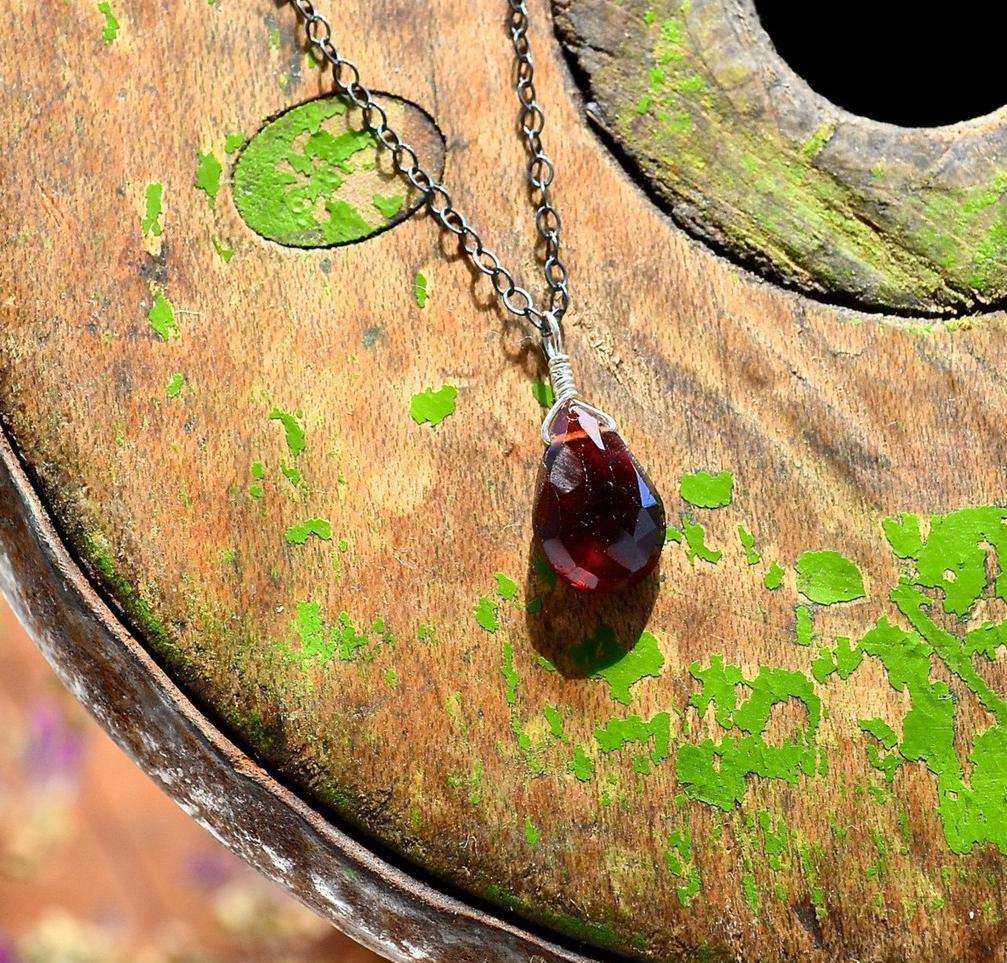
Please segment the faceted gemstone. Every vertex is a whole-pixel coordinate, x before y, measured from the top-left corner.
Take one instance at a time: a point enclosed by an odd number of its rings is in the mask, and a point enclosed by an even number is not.
[[[575,400],[560,408],[551,425],[551,440],[540,469],[533,527],[548,563],[557,574],[575,588],[603,593],[635,584],[647,576],[656,565],[666,537],[664,505],[649,478],[617,432],[606,426],[598,416]]]

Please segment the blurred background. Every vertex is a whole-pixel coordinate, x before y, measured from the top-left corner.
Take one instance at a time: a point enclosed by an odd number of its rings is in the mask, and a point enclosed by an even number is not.
[[[0,595],[0,963],[288,963],[376,963],[379,958],[356,945],[234,857],[178,809],[117,747],[61,686]]]

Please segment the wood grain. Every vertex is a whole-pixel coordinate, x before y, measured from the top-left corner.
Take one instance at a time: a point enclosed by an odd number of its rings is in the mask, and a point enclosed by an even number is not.
[[[101,17],[85,5],[57,21],[18,1],[4,15],[24,47],[0,66],[5,112],[0,193],[0,416],[63,537],[176,685],[267,771],[338,825],[362,834],[450,886],[555,933],[641,959],[1003,960],[1003,861],[993,844],[952,851],[933,773],[904,739],[910,696],[873,657],[846,678],[816,679],[811,663],[845,635],[857,642],[882,618],[910,628],[889,595],[910,563],[892,554],[881,521],[906,511],[926,516],[1003,502],[1002,317],[923,328],[811,302],[744,273],[671,225],[595,138],[541,4],[535,4],[535,41],[575,293],[567,332],[585,397],[613,413],[681,528],[697,520],[722,557],[715,565],[669,543],[659,577],[629,597],[582,600],[542,582],[529,527],[541,412],[528,387],[542,373],[532,341],[498,314],[491,295],[423,215],[356,245],[306,253],[281,247],[249,231],[233,206],[226,169],[214,208],[194,185],[198,152],[222,152],[227,132],[254,133],[268,116],[326,92],[324,76],[306,67],[291,11],[246,0],[172,6],[141,0],[115,6],[122,27],[112,44],[101,40]],[[430,3],[433,29],[418,29],[412,5],[388,0],[342,7],[336,30],[370,86],[406,97],[430,113],[447,142],[445,174],[459,204],[529,284],[537,275],[510,98],[507,41],[495,15],[449,0]],[[806,737],[815,773],[742,779],[742,800],[722,811],[682,776],[682,748],[741,736],[721,704],[698,710],[699,676],[721,657],[752,682],[764,667],[804,677],[823,709],[809,736],[809,707],[792,697],[773,704],[762,734],[772,748]],[[186,741],[236,820],[217,819],[217,830],[260,866],[275,803],[241,805],[239,762]],[[838,550],[863,572],[867,599],[817,607],[799,596],[795,563],[808,550]],[[622,692],[576,649],[605,625],[625,650],[650,632],[664,664]],[[968,780],[975,737],[991,728],[989,707],[935,656],[933,677],[953,690],[955,747]],[[635,715],[645,722],[668,712],[669,753],[655,762],[653,742],[605,752],[596,730]],[[677,495],[680,476],[700,468],[734,473],[733,503],[716,511],[691,508]],[[888,720],[903,758],[890,784],[869,762],[861,719]],[[448,383],[459,388],[455,413],[436,426],[416,424],[408,412],[413,394]],[[483,959],[575,958],[552,944],[540,951],[489,927]],[[141,232],[144,188],[164,184],[163,234],[156,252]],[[144,731],[174,731],[173,708],[117,725],[142,758]],[[1004,615],[992,583],[965,621],[939,617],[953,635]],[[173,304],[180,337],[164,342],[147,320],[156,289]],[[310,873],[335,856],[291,828],[289,853]],[[302,413],[306,447],[295,456],[272,410]],[[288,530],[312,517],[330,521],[334,537],[290,544]],[[802,601],[814,615],[814,644],[796,645],[795,609]],[[456,959],[450,928],[424,944],[428,959]],[[978,669],[994,691],[1005,687],[998,648]],[[739,523],[755,534],[762,562],[750,566],[736,534]],[[412,294],[417,271],[430,278],[430,299],[421,310]],[[977,534],[973,546],[997,574],[998,553]],[[787,568],[779,590],[763,587],[772,560]],[[497,594],[497,572],[519,583],[516,601]],[[262,498],[252,495],[255,462],[264,465]],[[563,738],[553,735],[544,707],[563,718]],[[773,862],[765,821],[784,840]],[[187,386],[173,399],[164,390],[175,372]],[[214,237],[235,249],[230,263],[214,252]],[[90,695],[112,698],[112,673]],[[294,465],[304,480],[294,487],[281,471]],[[316,816],[310,833],[337,832]],[[310,899],[299,873],[287,883]]]

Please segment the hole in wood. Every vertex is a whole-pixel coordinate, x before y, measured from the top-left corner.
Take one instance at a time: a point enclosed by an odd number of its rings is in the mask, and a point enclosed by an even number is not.
[[[812,4],[796,0],[754,0],[759,17],[782,58],[819,94],[854,114],[905,127],[935,127],[980,117],[1007,104],[1007,73],[1001,69],[1003,38],[1007,29],[1007,5],[990,4],[981,0],[963,0],[942,16],[930,15],[928,8],[906,0],[893,0],[880,4],[873,0],[841,0]]]

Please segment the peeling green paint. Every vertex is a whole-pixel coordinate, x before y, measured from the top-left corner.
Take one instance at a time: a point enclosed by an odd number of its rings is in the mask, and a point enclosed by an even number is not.
[[[863,580],[860,572],[854,563],[836,551],[807,551],[801,555],[795,566],[798,592],[813,602],[826,605],[857,600],[866,596]]]
[[[645,744],[652,741],[649,759],[652,764],[658,765],[669,757],[671,743],[670,718],[669,712],[662,712],[654,715],[650,720],[645,722],[640,716],[633,715],[623,719],[612,719],[605,726],[595,729],[595,738],[602,753],[612,753],[630,744]]]
[[[814,623],[811,611],[806,605],[800,605],[796,607],[795,616],[795,634],[797,644],[803,646],[811,646],[814,636]]]
[[[147,185],[145,193],[145,213],[141,221],[141,231],[144,237],[152,236],[159,237],[163,234],[162,214],[163,194],[163,187],[161,183],[153,182]]]
[[[410,414],[414,422],[418,424],[428,423],[433,426],[438,425],[448,417],[454,413],[458,389],[454,386],[445,384],[439,390],[427,389],[412,396],[410,407]]]
[[[374,190],[385,182],[376,168],[378,142],[371,131],[349,126],[345,101],[332,96],[301,103],[266,123],[243,147],[233,171],[234,204],[246,224],[259,235],[289,247],[315,248],[359,241],[400,221],[409,214],[406,194],[390,195]]]
[[[376,619],[368,629],[361,629],[355,626],[349,614],[344,611],[339,613],[335,623],[331,624],[326,621],[320,603],[307,599],[297,604],[288,639],[274,644],[277,650],[286,660],[303,668],[314,666],[323,668],[336,661],[348,662],[361,658],[371,658],[376,647],[391,640],[382,621]]]
[[[743,524],[739,524],[737,529],[739,540],[745,553],[746,562],[750,567],[758,564],[762,561],[762,557],[755,547],[755,537]]]
[[[475,621],[481,627],[488,632],[495,633],[499,628],[499,621],[497,611],[498,607],[496,602],[492,599],[484,596],[478,599],[474,612]]]
[[[219,191],[223,166],[212,151],[197,153],[197,168],[195,178],[195,186],[205,193],[210,207],[214,209]]]
[[[706,543],[705,527],[684,517],[682,528],[685,540],[688,560],[693,563],[696,558],[715,565],[721,560],[723,553],[720,549],[712,549]]]
[[[185,383],[185,379],[183,374],[176,372],[170,378],[165,389],[167,398],[171,399],[176,398],[180,395]]]
[[[620,647],[612,628],[602,623],[595,634],[570,651],[574,663],[588,678],[604,680],[609,685],[612,698],[626,706],[632,702],[631,688],[644,679],[659,677],[665,664],[657,638],[645,630],[631,649],[627,651]]]
[[[763,577],[763,585],[767,590],[774,591],[780,588],[783,582],[786,570],[777,562],[773,561]]]
[[[303,425],[303,413],[299,411],[291,413],[274,406],[269,415],[269,419],[273,421],[279,421],[284,429],[286,445],[290,454],[294,457],[298,457],[304,450],[306,446],[306,437]]]
[[[332,535],[331,523],[327,519],[321,518],[311,518],[291,526],[286,530],[285,539],[288,544],[295,545],[304,545],[312,536],[324,541],[331,541]]]
[[[587,754],[583,746],[578,744],[574,747],[573,756],[569,765],[570,770],[578,781],[587,782],[593,779],[595,771],[594,763]]]
[[[390,220],[401,211],[406,200],[405,195],[399,195],[383,196],[376,193],[372,200],[373,205],[380,215],[387,220]]]
[[[665,858],[665,866],[671,874],[686,880],[684,884],[676,888],[676,895],[681,906],[688,908],[702,889],[701,875],[698,867],[693,861],[691,832],[686,829],[672,831],[668,837]]]
[[[715,474],[705,471],[697,472],[683,476],[680,482],[679,493],[684,500],[697,507],[713,509],[727,506],[732,502],[734,480],[732,472],[724,471]]]
[[[524,824],[524,834],[526,842],[533,848],[538,847],[541,841],[541,833],[532,822],[530,818],[526,816]]]
[[[506,575],[498,572],[495,577],[496,579],[496,592],[499,597],[506,601],[513,601],[517,599],[519,591],[517,583]]]
[[[521,680],[515,666],[513,645],[506,641],[502,645],[502,657],[501,672],[504,677],[506,685],[506,700],[509,706],[516,706]]]
[[[413,290],[415,300],[418,307],[422,309],[426,306],[429,295],[429,284],[428,279],[423,272],[417,272],[414,279]]]
[[[563,715],[557,708],[547,703],[543,708],[543,714],[550,729],[551,734],[557,739],[561,741],[565,741],[565,729]]]
[[[161,288],[155,287],[152,292],[153,296],[151,308],[148,313],[148,319],[152,328],[165,341],[179,337],[179,331],[173,307]]]
[[[97,8],[104,18],[104,24],[101,35],[103,41],[106,45],[110,45],[117,39],[120,29],[120,23],[114,13],[110,3],[105,0],[97,4]]]
[[[812,682],[803,673],[763,666],[754,679],[746,679],[739,667],[725,663],[716,655],[705,670],[698,662],[691,665],[690,673],[703,687],[689,699],[701,718],[712,705],[717,723],[725,730],[739,730],[741,736],[726,735],[719,742],[709,738],[698,744],[687,743],[680,746],[677,761],[677,776],[688,797],[730,811],[744,799],[750,776],[782,780],[794,785],[801,776],[812,777],[818,769],[819,753],[815,740],[821,717],[821,702]],[[769,745],[764,737],[773,707],[792,700],[804,705],[807,716],[806,726],[793,733],[782,745]],[[749,697],[739,704],[738,688],[749,689]]]
[[[552,407],[555,402],[555,396],[552,386],[547,382],[540,380],[535,380],[530,386],[532,395],[535,399],[543,408],[548,409]]]
[[[246,141],[245,135],[241,132],[232,132],[226,136],[224,148],[226,154],[231,155],[235,153],[245,145]]]
[[[215,253],[227,264],[231,261],[235,253],[233,249],[226,246],[214,235],[211,240]]]

